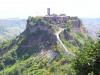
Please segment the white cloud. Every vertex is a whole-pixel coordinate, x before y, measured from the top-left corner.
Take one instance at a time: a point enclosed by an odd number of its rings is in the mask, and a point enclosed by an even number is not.
[[[51,12],[53,13],[57,13],[57,14],[61,13],[65,13],[65,14],[73,16],[86,17],[100,17],[100,9],[99,11],[100,3],[99,5],[100,1],[98,0],[0,0],[0,18],[13,18],[15,17],[26,18],[31,15],[33,16],[40,15],[45,15],[46,13],[46,8],[50,7],[51,8]]]

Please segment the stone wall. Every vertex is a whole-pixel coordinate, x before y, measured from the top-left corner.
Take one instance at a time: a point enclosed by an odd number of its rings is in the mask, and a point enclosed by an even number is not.
[[[42,25],[56,25],[60,27],[65,28],[68,22],[71,23],[71,30],[74,31],[78,32],[77,31],[79,32],[80,30],[81,25],[82,26],[81,20],[77,17],[63,16],[43,16],[45,17],[41,17],[39,21],[37,17],[35,18],[36,17],[33,18],[32,16],[32,18],[28,20],[27,24],[27,28],[29,28],[30,32],[33,32],[37,30],[37,29],[44,30],[48,29],[49,31],[49,28],[44,28],[48,26],[43,27]],[[38,26],[34,28],[34,25],[38,25]],[[43,24],[45,22],[48,24]],[[35,20],[36,22],[34,22]],[[38,21],[36,21],[36,20],[37,20]],[[42,23],[42,21],[43,21],[43,22]]]
[[[67,21],[68,21],[70,17],[68,16],[44,16],[44,19],[48,21],[50,23],[54,23],[58,24],[67,23]]]

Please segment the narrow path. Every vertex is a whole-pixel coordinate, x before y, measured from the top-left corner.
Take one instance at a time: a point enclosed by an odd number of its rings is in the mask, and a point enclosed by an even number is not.
[[[69,51],[65,46],[61,40],[59,36],[60,33],[64,31],[64,28],[59,28],[59,31],[55,33],[56,36],[59,42],[62,46],[66,52],[66,53],[70,55],[75,55]]]

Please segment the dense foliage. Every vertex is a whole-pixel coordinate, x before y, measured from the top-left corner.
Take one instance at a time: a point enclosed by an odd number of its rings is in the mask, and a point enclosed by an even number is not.
[[[83,48],[81,50],[77,57],[74,61],[74,67],[76,71],[76,75],[100,75],[100,41],[96,42],[98,43],[91,42],[87,42]]]

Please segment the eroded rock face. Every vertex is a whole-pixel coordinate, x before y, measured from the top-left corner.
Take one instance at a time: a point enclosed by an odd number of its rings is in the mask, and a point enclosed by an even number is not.
[[[23,35],[25,36],[23,41],[21,42],[20,46],[17,50],[17,53],[21,55],[23,55],[24,53],[24,55],[28,53],[29,54],[36,53],[34,52],[39,52],[43,49],[48,50],[52,48],[52,45],[53,47],[56,43],[57,45],[57,39],[54,33],[52,28],[48,25],[46,25],[43,23],[36,23],[36,24],[30,27],[29,26],[27,30],[27,27],[26,30],[22,33],[26,33]]]
[[[67,20],[66,22],[67,18],[65,17],[51,17],[50,20],[51,22],[46,21],[49,20],[49,17],[45,19],[46,18],[42,17],[37,18],[39,17],[33,18],[35,17],[31,17],[27,20],[27,24],[26,29],[23,33],[24,37],[22,38],[24,38],[22,42],[20,44],[17,50],[17,54],[20,54],[17,56],[22,56],[27,54],[30,55],[37,52],[41,52],[42,49],[48,50],[52,50],[52,47],[57,44],[57,38],[55,34],[54,33],[54,28],[53,30],[52,25],[56,25],[58,24],[58,20],[60,24],[58,25],[62,25],[62,23],[65,23],[64,25],[66,24]],[[73,28],[78,28],[79,30],[80,26],[80,21],[76,19],[70,19],[74,22],[72,22],[73,27],[72,25]],[[52,22],[56,22],[54,24],[50,23]],[[70,35],[69,38],[72,38]],[[68,37],[68,35],[65,36]]]
[[[37,31],[38,30],[48,31],[48,33],[53,33],[53,29],[52,31],[51,26],[45,25],[44,25],[38,24],[40,25],[36,25],[34,26],[29,28],[30,33],[33,33]]]
[[[58,53],[60,52],[55,52],[52,50],[48,50],[46,56],[47,54],[47,57],[52,59],[57,58],[58,58],[60,54]]]
[[[63,33],[64,34],[64,38],[67,40],[73,40],[73,38],[65,29]]]
[[[52,33],[51,33],[47,30],[41,30],[39,29],[37,30],[31,34],[30,35],[32,36],[28,37],[27,37],[26,41],[27,40],[24,44],[25,45],[22,45],[23,48],[27,48],[30,47],[28,48],[35,46],[39,46],[39,48],[43,48],[41,47],[46,48],[48,48],[52,45],[56,43],[57,39],[56,41],[56,36]]]
[[[71,43],[76,46],[81,47],[81,45],[79,41],[75,38],[73,37],[75,36],[69,35],[71,34],[66,31],[64,31],[63,34],[64,34],[64,38]]]

